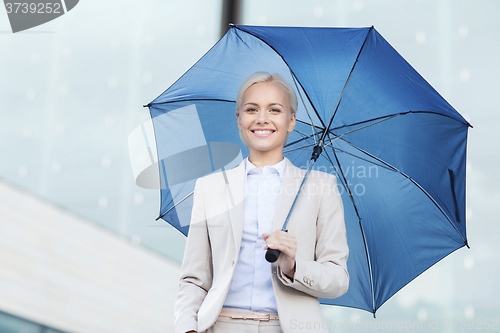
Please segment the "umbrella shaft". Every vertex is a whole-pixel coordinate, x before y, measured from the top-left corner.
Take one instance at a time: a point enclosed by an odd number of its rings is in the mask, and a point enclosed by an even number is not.
[[[302,181],[298,191],[292,205],[285,221],[281,230],[286,232],[286,227],[290,218],[292,212],[299,196],[303,186],[308,176],[311,169],[319,155],[322,151],[322,147],[321,147],[323,143],[321,140],[314,148],[312,156],[304,177]],[[314,155],[317,154],[317,156]]]

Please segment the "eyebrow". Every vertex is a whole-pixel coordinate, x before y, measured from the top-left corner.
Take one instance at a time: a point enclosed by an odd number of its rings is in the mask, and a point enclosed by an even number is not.
[[[258,104],[256,103],[249,102],[247,103],[246,103],[242,106],[251,105],[258,106]],[[282,107],[283,107],[283,105],[279,103],[270,103],[268,106],[278,105]]]

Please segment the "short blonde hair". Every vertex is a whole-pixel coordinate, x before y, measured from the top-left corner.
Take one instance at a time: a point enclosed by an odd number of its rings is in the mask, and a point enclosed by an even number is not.
[[[268,82],[272,82],[277,84],[283,88],[289,104],[292,115],[295,114],[298,107],[298,101],[295,93],[291,85],[280,75],[276,73],[272,74],[265,72],[255,72],[246,78],[241,85],[236,99],[236,114],[239,114],[244,93],[245,93],[248,88],[254,84],[259,83]],[[242,135],[240,130],[240,138],[242,142],[245,146],[248,146]],[[287,133],[285,140],[285,144],[287,141],[290,133]]]

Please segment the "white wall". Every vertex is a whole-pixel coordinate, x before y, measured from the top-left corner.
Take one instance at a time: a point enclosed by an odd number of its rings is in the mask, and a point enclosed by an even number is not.
[[[9,185],[0,182],[0,310],[58,329],[74,332],[112,333],[153,332],[173,332],[173,307],[179,279],[179,266],[145,249],[135,246],[92,223]]]

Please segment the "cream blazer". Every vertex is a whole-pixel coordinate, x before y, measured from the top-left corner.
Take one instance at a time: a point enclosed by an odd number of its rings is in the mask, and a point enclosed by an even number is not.
[[[336,179],[333,175],[312,170],[300,194],[287,226],[288,232],[294,235],[297,241],[296,262],[296,270],[293,281],[288,279],[275,263],[271,265],[272,281],[282,332],[328,332],[327,323],[323,317],[318,298],[335,298],[344,294],[348,289],[349,277],[346,264],[348,253],[342,201],[337,186]],[[239,253],[243,227],[243,206],[245,183],[245,166],[244,162],[235,168],[198,179],[195,186],[192,216],[181,272],[179,289],[175,306],[175,333],[182,333],[192,330],[203,332],[215,323],[221,310],[230,286]],[[287,161],[273,222],[273,230],[281,229],[295,197],[305,172]]]

